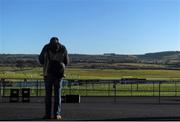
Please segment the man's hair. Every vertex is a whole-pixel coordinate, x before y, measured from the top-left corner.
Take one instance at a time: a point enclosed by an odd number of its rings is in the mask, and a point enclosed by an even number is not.
[[[56,39],[59,43],[59,41],[58,37],[53,37],[50,39],[50,43],[54,42]]]

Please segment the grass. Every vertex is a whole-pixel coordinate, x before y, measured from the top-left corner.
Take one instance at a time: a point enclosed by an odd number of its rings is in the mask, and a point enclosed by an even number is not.
[[[143,78],[153,80],[180,80],[180,71],[178,70],[128,70],[122,69],[124,70],[108,69],[91,69],[71,68],[67,68],[65,72],[66,76],[66,79],[98,79],[111,79],[132,78]],[[113,84],[90,84],[86,85],[82,85],[72,86],[71,89],[68,86],[64,87],[63,94],[63,95],[71,93],[75,94],[79,94],[82,96],[112,96],[114,95],[114,91]],[[158,84],[146,84],[138,84],[140,85],[134,84],[118,84],[116,87],[117,92],[116,93],[117,96],[155,96],[159,95],[159,88]],[[0,67],[0,78],[15,78],[11,80],[15,81],[14,79],[23,79],[21,80],[22,82],[24,78],[35,79],[42,79],[42,67],[26,67],[22,68],[12,67]],[[176,84],[176,88],[174,83],[168,83],[164,84],[161,84],[161,91],[162,91],[161,95],[166,96],[173,96],[175,95],[180,96],[180,92],[175,92],[176,89],[176,91],[180,91],[180,84],[178,83]],[[31,88],[31,96],[36,96],[38,91],[38,95],[43,96],[44,96],[44,87],[39,90],[35,88]],[[10,94],[9,89],[5,89],[5,94],[6,96]]]
[[[140,78],[151,79],[155,79],[160,80],[158,79],[171,80],[180,79],[180,71],[176,70],[124,70],[106,69],[67,69],[67,71],[66,72],[68,77],[66,78],[83,79],[118,79],[130,77],[131,78]]]
[[[157,80],[173,80],[180,79],[180,71],[178,70],[129,70],[121,69],[123,70],[109,69],[90,69],[72,68],[67,68],[65,72],[66,76],[66,79],[112,79],[131,78],[141,78]],[[42,79],[42,67],[26,67],[22,68],[12,67],[0,67],[0,78],[23,78]]]

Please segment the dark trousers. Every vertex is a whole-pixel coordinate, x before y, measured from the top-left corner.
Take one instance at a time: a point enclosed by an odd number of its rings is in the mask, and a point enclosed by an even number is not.
[[[61,94],[62,84],[62,80],[61,80],[50,75],[49,75],[47,76],[46,76],[44,80],[45,80],[45,91],[46,89],[45,98],[45,112],[46,116],[51,116],[52,100],[52,92],[54,86],[54,99],[53,106],[54,104],[53,109],[53,114],[54,116],[59,115],[61,115]]]

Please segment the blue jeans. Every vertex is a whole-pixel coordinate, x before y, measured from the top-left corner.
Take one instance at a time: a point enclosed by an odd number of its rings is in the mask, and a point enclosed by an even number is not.
[[[51,116],[52,100],[52,89],[54,86],[54,102],[53,106],[54,104],[53,114],[54,116],[59,115],[61,115],[61,98],[62,84],[63,80],[61,79],[56,78],[50,75],[49,74],[46,78],[45,76],[44,82],[45,80],[45,92],[46,90],[45,97],[45,112],[46,116]]]

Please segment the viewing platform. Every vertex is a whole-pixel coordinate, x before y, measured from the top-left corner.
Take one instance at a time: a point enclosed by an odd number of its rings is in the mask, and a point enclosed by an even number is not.
[[[176,120],[180,120],[180,97],[161,97],[161,103],[158,102],[158,98],[156,97],[117,97],[115,103],[113,97],[81,97],[81,102],[79,103],[63,103],[62,106],[62,114],[63,120],[69,120],[67,121],[76,120],[102,120],[104,121],[109,120],[113,121],[114,120],[121,120],[125,121],[127,120],[129,121],[134,120],[138,121],[145,120],[145,121],[152,120],[169,120],[167,121]],[[21,103],[23,102],[16,103],[12,103],[2,102],[0,105],[0,120],[5,120],[12,121],[10,120],[19,121],[40,121],[44,120],[42,118],[44,114],[44,97],[32,97],[30,103]]]

